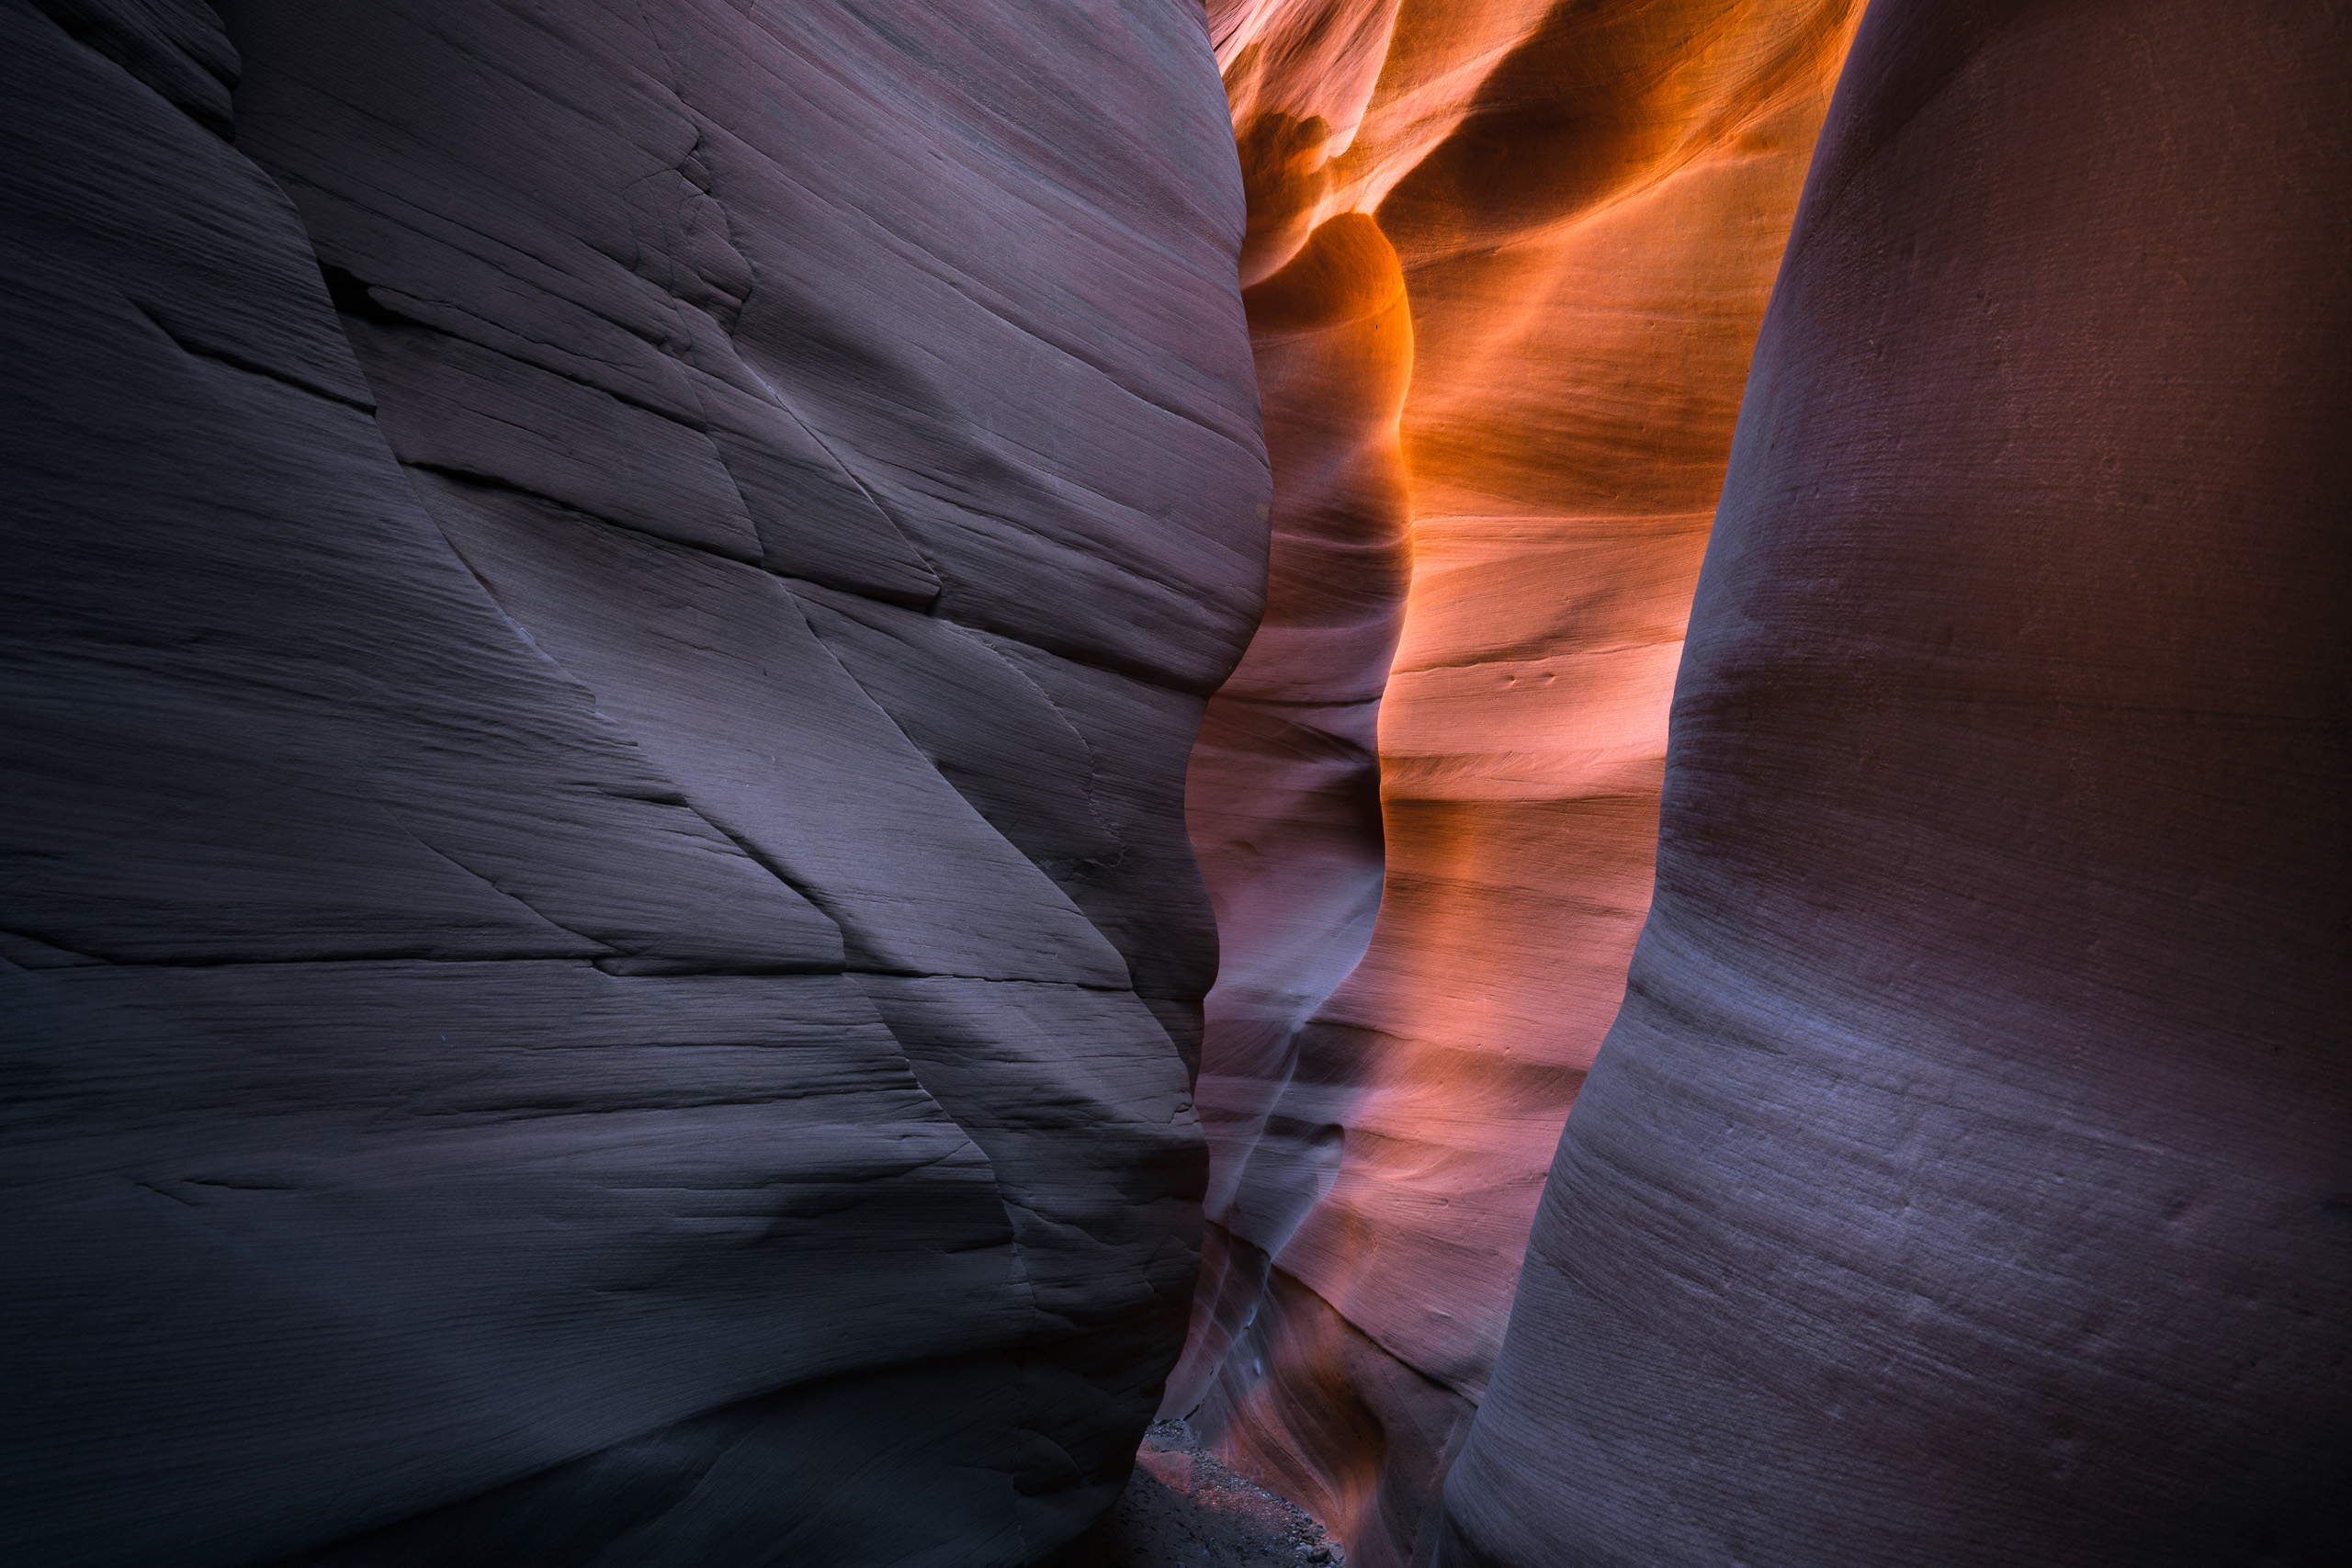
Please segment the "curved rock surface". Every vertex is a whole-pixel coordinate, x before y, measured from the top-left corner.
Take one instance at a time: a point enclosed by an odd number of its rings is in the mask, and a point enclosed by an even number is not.
[[[1181,821],[1182,777],[1198,718],[1260,615],[1268,479],[1234,267],[1246,211],[1201,17],[1157,2],[1012,6],[382,3],[8,0],[0,5],[7,443],[6,963],[9,1543],[42,1564],[1024,1563],[1083,1529],[1114,1497],[1181,1343],[1204,1165],[1187,1079],[1216,935]]]
[[[1498,1368],[1445,1492],[1449,1564],[2090,1565],[2336,1562],[2351,1536],[2346,1302],[2352,1299],[2352,1063],[2346,1057],[2345,686],[2352,241],[2352,18],[2342,5],[1878,1],[1853,48],[1758,352],[1675,698],[1656,899],[1620,1014],[1558,1146]]]
[[[1192,823],[1219,914],[1225,962],[1212,999],[1199,1094],[1213,1152],[1207,1236],[1195,1334],[1165,1408],[1193,1416],[1237,1462],[1301,1498],[1372,1565],[1407,1562],[1428,1534],[1442,1477],[1490,1374],[1546,1161],[1614,1009],[1648,898],[1670,684],[1748,361],[1820,120],[1860,7],[1844,0],[1689,0],[1592,4],[1241,0],[1210,7],[1250,196],[1243,272],[1276,485],[1269,623],[1216,702],[1193,768]]]
[[[1209,0],[976,5],[483,0],[0,0],[0,457],[11,480],[0,595],[0,1062],[6,1069],[4,1540],[43,1565],[359,1568],[1072,1563],[1159,1404],[1329,1522],[1358,1564],[2333,1563],[2352,1468],[2344,637],[2352,15],[2339,0],[2143,1],[1464,0]]]

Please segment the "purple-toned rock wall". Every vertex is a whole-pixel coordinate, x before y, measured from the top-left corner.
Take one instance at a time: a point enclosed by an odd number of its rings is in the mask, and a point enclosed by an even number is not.
[[[1268,474],[1235,266],[1245,215],[1225,104],[1199,13],[1179,5],[500,4],[8,0],[0,5],[6,510],[0,1013],[7,1071],[6,1540],[40,1564],[1020,1564],[1048,1554],[1110,1503],[1180,1347],[1197,1257],[1204,1156],[1189,1086],[1216,934],[1182,821],[1183,768],[1204,701],[1241,654],[1263,597]]]
[[[62,1568],[1151,1568],[1153,1543],[1097,1529],[1158,1404],[1321,1516],[1354,1562],[1516,1568],[2189,1568],[2335,1563],[2352,1535],[2352,1090],[2345,646],[2352,457],[2352,4],[2326,0],[0,0],[0,1560]],[[1666,691],[1687,604],[1648,919],[1603,1045],[1645,887]]]
[[[1656,897],[1622,1010],[1568,1121],[1537,1218],[1499,1365],[1447,1487],[1447,1564],[1801,1567],[2336,1563],[2352,1534],[2352,1058],[2346,1055],[2346,565],[2352,399],[2352,16],[2342,4],[1876,0],[1849,58],[1758,349],[1675,695]]]

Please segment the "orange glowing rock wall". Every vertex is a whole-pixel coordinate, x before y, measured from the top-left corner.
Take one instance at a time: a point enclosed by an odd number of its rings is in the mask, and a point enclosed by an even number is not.
[[[1250,203],[1242,270],[1274,474],[1272,584],[1265,626],[1211,710],[1192,765],[1190,823],[1218,910],[1224,952],[1198,1092],[1211,1146],[1210,1232],[1191,1347],[1168,1394],[1242,1462],[1314,1507],[1368,1564],[1405,1561],[1426,1532],[1440,1480],[1492,1370],[1540,1186],[1569,1106],[1616,1008],[1650,892],[1668,709],[1688,610],[1756,336],[1823,115],[1860,8],[1859,0],[1210,0]]]

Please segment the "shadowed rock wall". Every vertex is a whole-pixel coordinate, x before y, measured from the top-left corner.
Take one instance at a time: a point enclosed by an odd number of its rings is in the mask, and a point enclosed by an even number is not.
[[[1217,1436],[1228,1457],[1309,1504],[1370,1564],[1405,1562],[1427,1535],[1443,1470],[1486,1388],[1546,1161],[1614,1008],[1648,897],[1669,687],[1753,341],[1857,7],[1844,0],[1578,4],[1270,0],[1210,7],[1250,197],[1243,276],[1276,482],[1269,621],[1215,703],[1193,764],[1192,823],[1220,918],[1225,963],[1212,998],[1200,1096],[1213,1161],[1195,1336],[1167,1401]]]
[[[2350,1540],[2352,1064],[2346,1057],[2346,554],[2352,397],[2352,11],[2306,0],[2234,6],[1878,1],[1853,48],[1757,355],[1676,693],[1656,898],[1621,1012],[1558,1146],[1498,1368],[1445,1493],[1449,1564],[2190,1564],[2338,1562]]]
[[[1187,1074],[1216,937],[1181,822],[1182,772],[1204,702],[1239,656],[1262,593],[1267,476],[1233,265],[1246,214],[1202,21],[1178,6],[596,5],[0,2],[7,455],[6,898],[0,975],[9,1077],[6,1540],[42,1564],[1023,1563],[1077,1532],[1114,1495],[1180,1342],[1195,1265],[1203,1161]]]

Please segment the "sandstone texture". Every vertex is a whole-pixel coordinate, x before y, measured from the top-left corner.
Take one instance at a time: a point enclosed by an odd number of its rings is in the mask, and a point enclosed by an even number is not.
[[[2352,16],[2342,4],[1876,0],[1852,48],[1758,349],[1675,695],[1655,900],[1624,999],[1552,1166],[1501,1357],[1445,1493],[1447,1564],[2065,1565],[2340,1562],[2350,1540],[2352,1077],[2346,1026],[2346,533],[2352,388]]]
[[[1158,0],[989,6],[372,0],[0,0],[6,511],[0,1020],[7,1071],[5,1539],[11,1560],[51,1565],[1023,1564],[1069,1541],[1113,1501],[1184,1333],[1205,1167],[1188,1077],[1216,942],[1180,807],[1193,731],[1261,614],[1269,480],[1235,265],[1247,215],[1202,17]]]
[[[2352,470],[2352,5],[2328,0],[0,0],[0,1557],[62,1568],[1065,1568],[1301,1560],[1396,1568],[1972,1568],[2335,1564],[2352,1540],[2352,1021],[2344,614]]]
[[[1268,620],[1211,710],[1193,761],[1190,819],[1219,917],[1225,962],[1210,1000],[1199,1100],[1213,1158],[1195,1334],[1164,1408],[1193,1418],[1233,1461],[1300,1499],[1372,1565],[1407,1562],[1430,1538],[1441,1479],[1490,1377],[1546,1163],[1613,1012],[1648,901],[1670,688],[1748,363],[1821,119],[1860,6],[1844,0],[1611,0],[1600,5],[1500,0],[1238,0],[1209,6],[1249,195],[1242,273],[1275,483]]]

